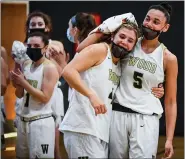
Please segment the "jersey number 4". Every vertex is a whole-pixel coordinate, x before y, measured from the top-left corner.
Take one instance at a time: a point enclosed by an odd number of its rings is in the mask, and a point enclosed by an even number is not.
[[[138,72],[134,71],[134,75],[133,76],[134,80],[133,85],[135,88],[141,89],[142,87],[142,82],[143,74]]]

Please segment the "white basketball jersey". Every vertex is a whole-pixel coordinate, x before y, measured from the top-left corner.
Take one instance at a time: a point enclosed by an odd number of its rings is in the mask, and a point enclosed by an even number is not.
[[[120,79],[120,85],[116,92],[116,98],[115,102],[117,102],[121,105],[132,109],[133,110],[143,114],[149,114],[149,115],[154,113],[159,114],[159,115],[163,113],[163,109],[160,100],[154,96],[151,92],[152,87],[158,87],[159,84],[164,82],[163,56],[163,52],[165,48],[163,44],[161,44],[151,53],[147,54],[142,50],[141,45],[141,40],[140,38],[133,52],[128,55],[125,59],[121,61],[122,75]]]
[[[22,116],[27,117],[31,117],[36,115],[47,114],[52,113],[51,104],[53,98],[54,98],[52,94],[52,96],[48,103],[45,103],[47,104],[38,101],[35,97],[31,95],[24,89],[24,102],[23,109],[21,115]],[[41,90],[41,88],[43,77],[44,63],[35,68],[34,69],[31,63],[24,67],[24,74],[26,78],[30,85],[34,86],[33,87],[38,89]]]
[[[108,98],[112,95],[111,94],[113,87],[116,87],[119,81],[120,73],[121,73],[119,67],[118,69],[119,64],[115,66],[112,63],[112,57],[110,51],[108,47],[107,55],[103,62],[100,64],[91,68],[86,71],[82,73],[80,73],[82,79],[88,87],[94,91],[97,95],[104,103],[106,105],[107,111],[105,114],[98,114],[96,117],[94,109],[91,104],[88,98],[77,91],[75,89],[71,97],[68,110],[66,113],[62,123],[60,126],[59,130],[62,131],[70,131],[75,132],[84,133],[95,136],[106,142],[108,142],[109,138],[109,129],[111,117],[112,107],[110,103],[111,101],[112,100]],[[112,69],[114,68],[115,70]]]

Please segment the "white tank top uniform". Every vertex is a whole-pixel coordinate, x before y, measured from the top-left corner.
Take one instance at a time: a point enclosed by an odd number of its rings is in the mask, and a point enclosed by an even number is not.
[[[53,95],[54,93],[53,97],[54,96],[52,104],[52,108],[53,114],[55,118],[55,123],[56,127],[58,127],[62,120],[64,116],[64,106],[63,97],[63,93],[61,89],[59,88],[58,87],[59,85],[60,87],[61,83],[59,80],[57,83],[57,85],[58,86],[54,88]]]
[[[108,52],[106,57],[105,59],[102,63],[97,66],[95,66],[86,71],[82,73],[80,73],[82,79],[88,87],[94,91],[95,91],[98,96],[103,101],[107,108],[107,113],[105,114],[100,114],[96,116],[95,113],[94,108],[92,107],[90,102],[88,98],[84,96],[75,90],[72,94],[68,110],[61,125],[60,126],[60,131],[69,131],[82,133],[89,134],[95,136],[104,141],[108,143],[109,139],[109,125],[111,117],[112,107],[110,103],[111,102],[110,95],[113,89],[118,83],[120,75],[120,65],[115,65],[113,64],[110,50],[108,47]]]
[[[109,158],[155,158],[156,156],[158,143],[159,129],[159,118],[163,112],[163,108],[159,99],[154,96],[151,92],[152,87],[158,87],[159,84],[164,82],[163,55],[164,49],[166,48],[162,43],[151,53],[147,54],[142,50],[141,45],[141,39],[139,39],[133,52],[132,52],[124,59],[121,62],[122,75],[120,79],[120,84],[115,94],[116,97],[113,104],[113,110],[110,131],[110,142],[109,146],[110,150]]]
[[[54,95],[52,95],[52,96],[48,103],[42,103],[40,102],[31,95],[24,89],[24,108],[21,113],[23,117],[32,117],[37,115],[46,114],[51,114],[52,112],[51,106],[52,104],[52,100]],[[33,87],[41,90],[41,88],[43,77],[44,63],[35,68],[33,68],[31,63],[30,63],[24,67],[24,74],[27,80]]]
[[[163,113],[163,109],[160,100],[154,96],[151,92],[152,87],[158,87],[159,84],[164,82],[163,56],[163,51],[166,47],[162,44],[160,44],[153,52],[148,54],[144,53],[141,47],[141,40],[140,38],[133,52],[129,54],[129,56],[122,61],[122,69],[121,84],[116,92],[116,103],[118,103],[123,106],[131,109],[137,112],[144,114],[152,115],[154,113],[160,115]]]
[[[58,87],[61,85],[61,83],[59,80],[57,83],[58,88],[57,86],[56,88],[55,86],[54,92],[54,96],[52,106],[53,115],[55,118],[55,123],[56,127],[58,127],[62,120],[64,116],[64,104],[63,97],[63,93],[61,89]],[[51,44],[52,40],[50,38],[49,40],[49,44]],[[47,58],[47,54],[46,52],[46,56]]]
[[[73,89],[72,93],[70,98],[69,107],[63,121],[58,129],[64,133],[64,144],[69,158],[83,157],[96,158],[108,158],[108,149],[109,135],[110,125],[112,110],[112,97],[119,82],[119,79],[121,75],[120,67],[120,63],[114,65],[112,61],[112,55],[108,46],[107,55],[103,62],[97,66],[95,66],[80,74],[83,81],[89,88],[96,92],[97,96],[103,101],[106,106],[107,110],[106,114],[98,114],[96,117],[94,109],[91,104],[88,98],[84,96],[75,90]]]

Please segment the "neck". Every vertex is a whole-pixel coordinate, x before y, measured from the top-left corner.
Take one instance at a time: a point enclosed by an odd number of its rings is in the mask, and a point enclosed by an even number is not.
[[[144,48],[157,48],[160,43],[158,40],[158,38],[156,38],[152,40],[148,40],[143,37],[142,41],[141,42],[141,46]]]
[[[45,59],[44,55],[42,58],[35,62],[34,62],[33,66],[36,67],[37,67],[44,62]]]
[[[112,61],[116,66],[118,62],[119,62],[120,58],[117,58],[113,56],[113,53],[112,56]]]

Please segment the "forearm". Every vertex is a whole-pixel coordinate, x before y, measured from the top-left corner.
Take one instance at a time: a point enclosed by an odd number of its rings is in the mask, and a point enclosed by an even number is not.
[[[165,109],[166,125],[166,134],[167,140],[172,141],[174,136],[174,132],[176,123],[177,111],[177,107],[176,103],[172,104],[165,104]]]
[[[64,70],[62,74],[62,75],[67,82],[71,88],[73,88],[85,96],[88,97],[93,93],[92,90],[90,90],[82,80],[80,76],[79,72],[71,68],[71,69],[66,71],[64,68]]]
[[[50,99],[50,97],[46,96],[42,91],[36,88],[35,88],[28,83],[29,82],[25,80],[23,84],[24,89],[31,95],[39,101],[43,103],[47,103]]]
[[[104,34],[102,33],[94,33],[90,35],[79,44],[76,51],[79,52],[85,48],[86,47],[97,42],[102,38]]]

